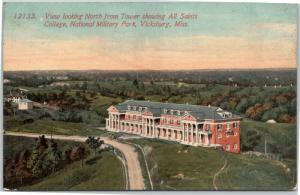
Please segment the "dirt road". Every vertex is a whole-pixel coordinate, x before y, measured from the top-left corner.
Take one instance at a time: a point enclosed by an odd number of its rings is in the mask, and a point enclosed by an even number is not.
[[[216,172],[213,178],[213,182],[214,190],[218,190],[218,188],[216,184],[216,180],[218,176],[225,168],[227,164],[227,159],[226,159],[224,164],[217,173]]]
[[[138,155],[134,147],[127,144],[121,143],[111,139],[107,137],[102,137],[100,138],[104,140],[104,142],[113,146],[122,152],[127,162],[127,166],[128,170],[127,169],[129,180],[129,189],[132,190],[144,190],[145,188],[140,164],[138,159]],[[84,142],[87,138],[88,137],[78,136],[74,136],[56,135],[52,135],[53,140],[54,139],[63,140],[69,140],[73,141]],[[5,132],[5,135],[17,136],[32,137],[37,137],[41,135],[41,134],[26,133],[10,132]],[[45,134],[45,138],[50,138],[50,135]]]

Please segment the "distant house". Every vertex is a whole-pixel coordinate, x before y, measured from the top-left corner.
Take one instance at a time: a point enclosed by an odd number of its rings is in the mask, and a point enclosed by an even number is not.
[[[26,92],[25,93],[29,91],[28,89],[20,88],[18,89],[22,92]]]
[[[4,79],[3,82],[5,84],[7,84],[11,82],[9,79]]]
[[[68,76],[56,76],[55,79],[58,80],[68,80]]]
[[[18,103],[18,109],[21,110],[29,110],[33,108],[33,102],[31,100],[25,99],[21,99]]]
[[[21,100],[27,97],[25,95],[24,96],[22,92],[12,91],[11,91],[9,95],[4,99],[8,102],[10,102],[17,103]]]
[[[266,121],[266,123],[278,123],[273,119],[269,119],[271,120]]]
[[[54,82],[49,85],[51,86],[62,86],[60,87],[66,86],[70,86],[70,84],[65,82]]]

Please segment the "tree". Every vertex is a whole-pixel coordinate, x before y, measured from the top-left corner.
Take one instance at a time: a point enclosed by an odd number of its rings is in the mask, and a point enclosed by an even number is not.
[[[93,98],[95,98],[97,94],[94,90],[93,92],[90,93],[90,97]]]
[[[27,167],[30,169],[34,169],[35,166],[39,159],[43,153],[47,148],[48,147],[47,142],[47,141],[44,135],[40,136],[40,137],[36,139],[36,144],[34,149],[33,150],[29,160],[27,164]]]
[[[252,150],[252,152],[254,148],[258,145],[261,138],[261,135],[255,130],[249,130],[249,131],[245,133],[247,134],[242,134],[242,139],[241,137],[242,145],[242,150]]]
[[[133,85],[137,88],[139,88],[139,84],[137,80],[136,79],[133,81]]]
[[[77,96],[75,97],[80,97],[81,95],[80,91],[76,91],[75,95]],[[77,89],[78,89],[78,88],[77,87]]]
[[[77,160],[81,160],[81,166],[83,166],[83,161],[86,156],[86,152],[85,147],[81,146],[78,146],[74,147],[71,151],[69,155],[71,156],[69,157],[71,161]]]
[[[96,157],[96,152],[99,147],[101,147],[102,144],[104,144],[104,142],[102,139],[101,141],[99,137],[97,138],[96,138],[93,136],[89,136],[86,141],[86,142],[91,149],[94,150],[94,153]]]
[[[46,152],[47,153],[45,157],[45,159],[43,165],[43,169],[49,170],[53,173],[54,173],[56,169],[59,165],[62,158],[62,153],[59,149],[58,151],[57,142],[56,144],[52,138],[50,141],[50,145]]]

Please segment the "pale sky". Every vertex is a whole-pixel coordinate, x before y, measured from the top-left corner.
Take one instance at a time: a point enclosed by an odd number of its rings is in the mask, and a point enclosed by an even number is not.
[[[4,8],[4,48],[3,52],[4,62],[4,70],[85,70],[89,69],[112,70],[171,70],[190,69],[275,68],[296,68],[296,61],[297,9],[296,5],[276,4],[190,3],[87,3],[83,4],[77,3],[5,3]],[[44,28],[45,14],[50,13],[108,13],[113,14],[125,12],[131,14],[142,14],[146,12],[152,14],[168,14],[173,12],[184,13],[198,13],[198,19],[192,21],[188,27],[164,29],[156,28],[64,28]],[[14,19],[14,13],[30,13],[35,12],[39,19],[32,21],[22,21]]]

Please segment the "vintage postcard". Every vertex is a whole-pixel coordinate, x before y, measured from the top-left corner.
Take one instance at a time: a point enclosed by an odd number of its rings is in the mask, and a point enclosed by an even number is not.
[[[3,97],[4,145],[3,185],[5,190],[32,191],[123,191],[127,190],[160,191],[192,190],[196,191],[251,190],[292,191],[297,189],[297,100],[297,4],[179,2],[141,3],[95,2],[91,3],[11,2],[3,4]]]

